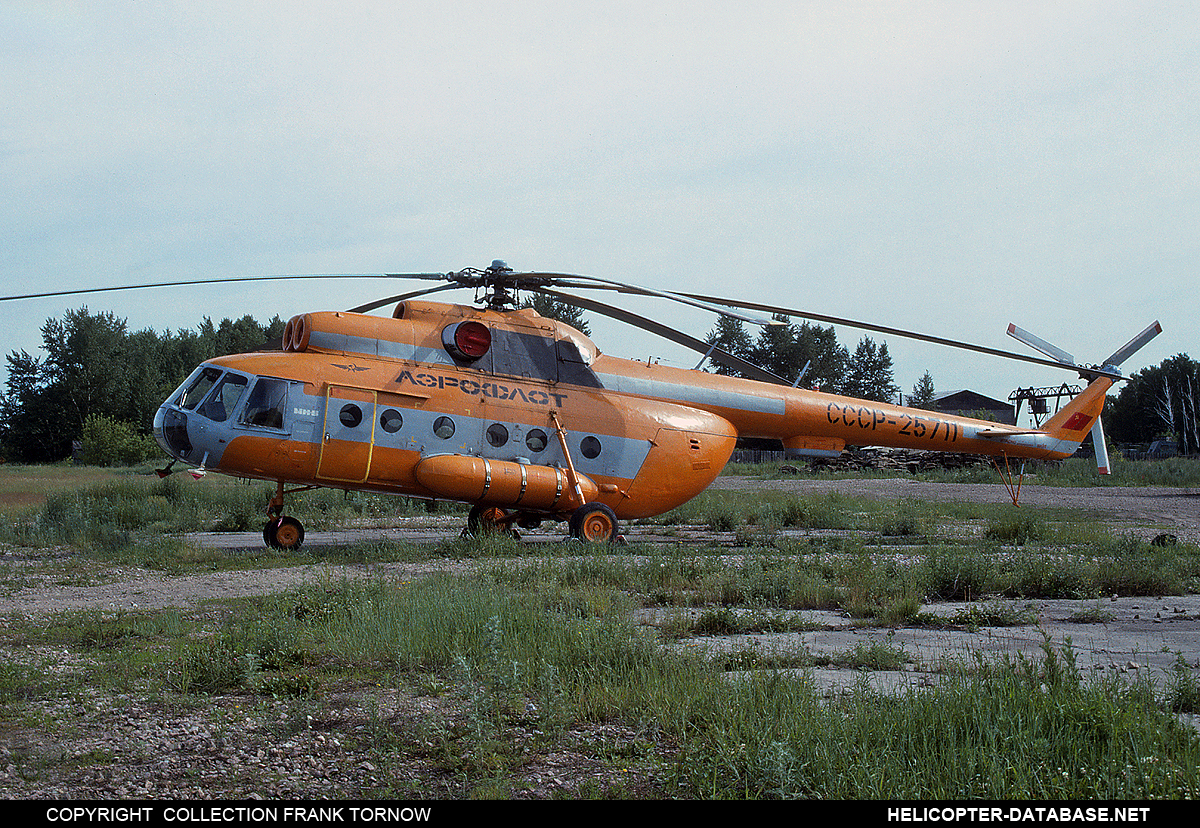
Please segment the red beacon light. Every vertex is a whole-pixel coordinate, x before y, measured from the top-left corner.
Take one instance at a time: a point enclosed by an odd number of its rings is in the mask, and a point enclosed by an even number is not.
[[[467,320],[447,326],[443,330],[442,335],[443,345],[450,354],[457,359],[468,361],[474,361],[485,355],[491,347],[491,332],[487,326],[477,321]]]

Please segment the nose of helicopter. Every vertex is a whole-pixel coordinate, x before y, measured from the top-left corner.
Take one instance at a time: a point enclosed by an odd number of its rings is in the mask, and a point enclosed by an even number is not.
[[[188,419],[185,413],[164,402],[156,413],[153,425],[153,432],[156,442],[171,458],[186,461],[194,449],[188,433]]]

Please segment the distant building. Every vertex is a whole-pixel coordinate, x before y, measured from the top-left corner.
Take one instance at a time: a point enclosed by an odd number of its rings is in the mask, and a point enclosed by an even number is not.
[[[934,395],[935,410],[944,413],[990,420],[1011,425],[1015,424],[1015,415],[1013,406],[1010,402],[993,399],[969,390],[959,390]]]

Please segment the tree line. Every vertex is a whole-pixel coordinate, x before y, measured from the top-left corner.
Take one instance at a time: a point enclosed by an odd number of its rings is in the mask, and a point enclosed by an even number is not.
[[[80,440],[90,419],[102,418],[143,436],[150,435],[154,415],[163,400],[203,361],[222,355],[253,350],[281,338],[285,323],[277,316],[264,325],[247,315],[236,321],[226,319],[215,325],[207,316],[197,330],[158,333],[152,330],[128,331],[126,321],[109,312],[91,313],[86,307],[66,312],[62,319],[49,319],[41,329],[44,353],[34,356],[23,350],[7,354],[8,376],[4,393],[0,398],[0,453],[11,462],[53,462],[72,456],[72,442]]]
[[[124,320],[109,312],[92,313],[85,307],[47,321],[41,329],[44,353],[11,352],[7,355],[8,377],[0,402],[0,457],[17,462],[55,462],[71,456],[74,441],[102,432],[110,438],[116,428],[148,440],[158,405],[201,363],[221,355],[251,351],[280,340],[285,324],[278,316],[262,324],[249,315],[217,324],[205,316],[198,329],[159,333],[149,329],[130,333]],[[834,329],[777,316],[779,324],[764,328],[752,339],[740,321],[722,316],[706,341],[802,386],[863,399],[895,402],[899,393],[887,345],[862,336],[853,353],[838,343]],[[1147,443],[1161,438],[1175,441],[1182,453],[1200,454],[1200,364],[1183,353],[1135,373],[1110,396],[1105,414],[1106,433],[1115,443]],[[934,407],[934,382],[927,371],[904,400],[911,407]],[[543,315],[559,317],[587,333],[587,323],[576,308],[551,303],[537,308]],[[708,368],[716,373],[736,375],[736,371],[718,363]]]
[[[1200,454],[1200,363],[1181,353],[1160,363],[1131,374],[1128,381],[1120,384],[1119,393],[1109,396],[1104,416],[1105,432],[1115,443],[1146,443],[1162,439],[1175,442],[1181,453]]]
[[[722,316],[705,339],[707,343],[748,361],[788,381],[799,381],[800,386],[852,397],[887,402],[897,402],[900,388],[895,382],[893,364],[885,341],[877,344],[868,336],[861,337],[853,354],[838,342],[834,327],[814,325],[806,321],[796,325],[785,315],[775,314],[772,319],[778,324],[762,327],[753,340],[739,319]],[[933,391],[932,379],[926,375],[921,384],[913,389],[919,403],[932,405]],[[742,376],[737,369],[714,362],[711,371],[723,375]]]

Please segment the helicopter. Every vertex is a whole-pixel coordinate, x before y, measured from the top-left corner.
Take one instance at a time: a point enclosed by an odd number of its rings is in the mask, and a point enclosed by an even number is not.
[[[344,311],[315,311],[294,315],[274,347],[204,361],[161,405],[153,421],[154,437],[171,460],[160,476],[182,461],[198,479],[211,472],[275,483],[262,536],[267,546],[295,550],[304,542],[304,525],[285,511],[286,496],[321,487],[471,503],[464,533],[505,532],[536,528],[548,519],[567,523],[569,537],[594,544],[620,540],[620,522],[662,514],[690,500],[710,485],[728,462],[740,437],[780,442],[789,457],[837,457],[849,445],[871,445],[977,454],[1005,461],[1068,458],[1090,432],[1096,440],[1098,466],[1106,471],[1100,415],[1121,363],[1162,330],[1156,321],[1098,365],[1078,365],[1068,353],[1012,325],[1008,333],[1049,358],[1036,357],[803,311],[697,294],[663,291],[590,276],[516,271],[498,259],[487,268],[441,273],[373,274],[381,277],[439,281],[440,285],[386,298]],[[857,327],[1080,372],[1088,386],[1041,427],[1030,429],[806,389],[688,334],[601,301],[563,292],[563,288],[613,291],[676,301],[759,325],[781,324],[741,311],[795,316]],[[518,303],[521,293],[535,293],[660,334],[742,374],[730,376],[605,355],[587,335]],[[143,287],[292,278],[357,278],[342,276],[262,276],[129,286]],[[425,296],[454,288],[475,290],[471,305],[431,301]],[[369,312],[393,304],[390,318]],[[1019,491],[1005,478],[1015,504]]]

